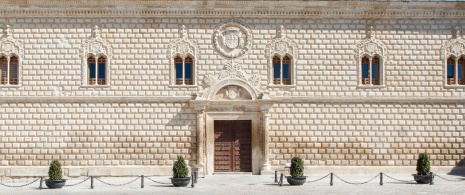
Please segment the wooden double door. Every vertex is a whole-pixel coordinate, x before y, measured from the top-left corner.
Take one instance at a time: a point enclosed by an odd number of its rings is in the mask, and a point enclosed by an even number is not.
[[[215,146],[215,172],[252,172],[252,154],[251,149],[252,141],[251,136],[252,124],[251,120],[214,120]]]

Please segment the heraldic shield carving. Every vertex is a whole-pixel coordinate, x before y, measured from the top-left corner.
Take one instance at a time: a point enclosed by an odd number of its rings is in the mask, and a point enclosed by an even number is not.
[[[216,51],[222,56],[228,59],[232,59],[240,57],[244,55],[251,49],[252,45],[252,34],[250,28],[249,28],[239,20],[231,19],[233,20],[228,20],[221,23],[215,28],[212,38],[213,45]]]

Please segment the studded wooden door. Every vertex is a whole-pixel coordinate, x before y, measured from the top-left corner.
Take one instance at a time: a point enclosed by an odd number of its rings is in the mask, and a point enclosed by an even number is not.
[[[215,142],[215,172],[251,172],[252,168],[251,153],[251,120],[236,120],[232,121],[220,120],[214,120]]]

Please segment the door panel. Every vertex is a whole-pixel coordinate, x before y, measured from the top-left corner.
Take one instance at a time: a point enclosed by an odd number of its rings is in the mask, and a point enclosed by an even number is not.
[[[251,154],[251,120],[243,121],[237,121],[214,121],[215,141],[215,171],[220,172],[250,172],[252,167]]]

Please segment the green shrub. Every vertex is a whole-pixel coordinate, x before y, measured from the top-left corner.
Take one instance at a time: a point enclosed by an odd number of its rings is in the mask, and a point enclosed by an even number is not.
[[[291,163],[290,173],[292,177],[302,177],[304,174],[304,165],[303,160],[298,156],[294,156],[296,157],[292,158]]]
[[[184,178],[188,176],[189,171],[184,159],[182,156],[178,156],[176,161],[173,166],[173,178]]]
[[[425,153],[421,153],[418,158],[416,167],[417,175],[429,175],[430,173],[430,161],[428,155]]]
[[[62,178],[62,174],[61,165],[58,160],[53,160],[50,165],[48,173],[49,177],[49,180],[61,180]]]

